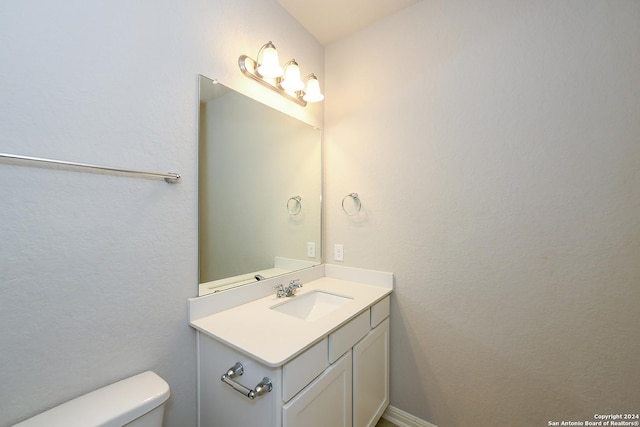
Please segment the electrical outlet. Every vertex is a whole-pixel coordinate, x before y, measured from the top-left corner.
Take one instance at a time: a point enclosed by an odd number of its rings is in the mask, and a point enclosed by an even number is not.
[[[307,242],[307,257],[311,258],[315,258],[316,256],[315,242]]]
[[[334,247],[334,260],[337,261],[343,261],[344,259],[344,249],[342,244],[335,244]]]

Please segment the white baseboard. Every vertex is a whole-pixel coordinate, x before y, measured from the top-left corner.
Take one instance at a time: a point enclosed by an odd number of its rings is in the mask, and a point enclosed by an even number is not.
[[[428,422],[390,405],[389,405],[381,417],[401,427],[438,427]]]

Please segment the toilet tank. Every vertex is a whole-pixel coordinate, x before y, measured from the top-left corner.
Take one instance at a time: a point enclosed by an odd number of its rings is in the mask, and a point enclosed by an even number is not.
[[[164,405],[170,394],[169,386],[163,379],[153,372],[148,371],[96,390],[60,405],[15,425],[14,427],[112,427],[161,427],[164,413]]]

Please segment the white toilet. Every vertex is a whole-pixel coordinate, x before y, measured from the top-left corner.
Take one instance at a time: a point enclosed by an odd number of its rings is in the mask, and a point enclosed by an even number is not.
[[[161,427],[164,415],[164,404],[170,396],[169,386],[163,379],[153,372],[148,371],[99,389],[60,405],[15,425],[14,427],[112,427]]]

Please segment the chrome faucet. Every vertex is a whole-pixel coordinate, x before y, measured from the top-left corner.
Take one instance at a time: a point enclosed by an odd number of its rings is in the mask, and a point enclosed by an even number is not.
[[[278,298],[295,296],[297,289],[304,286],[298,281],[301,279],[295,279],[290,281],[289,285],[285,288],[283,284],[278,284],[280,285],[275,286],[277,299]]]

